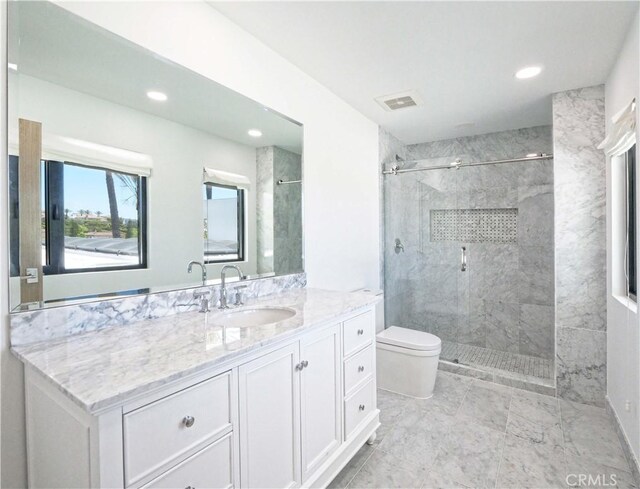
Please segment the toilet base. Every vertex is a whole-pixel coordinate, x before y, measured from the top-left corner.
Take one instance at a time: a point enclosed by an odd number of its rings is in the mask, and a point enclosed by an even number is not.
[[[432,397],[438,368],[440,350],[425,352],[378,343],[376,350],[377,357],[376,362],[377,381],[378,387],[384,390],[415,398],[426,399]]]

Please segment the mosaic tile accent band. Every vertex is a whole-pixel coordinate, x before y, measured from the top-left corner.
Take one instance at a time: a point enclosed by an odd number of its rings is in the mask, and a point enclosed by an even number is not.
[[[431,241],[450,241],[472,243],[517,243],[517,228],[518,208],[495,208],[493,209],[434,209],[430,210]]]
[[[554,372],[553,360],[546,359],[496,350],[458,343],[443,341],[442,346],[441,358],[446,360],[453,361],[457,360],[460,364],[476,367],[485,367],[542,379],[552,379]]]

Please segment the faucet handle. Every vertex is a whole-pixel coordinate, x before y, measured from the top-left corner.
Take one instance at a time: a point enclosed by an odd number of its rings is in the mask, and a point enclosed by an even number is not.
[[[235,300],[234,305],[239,306],[244,304],[243,300],[242,299],[242,289],[244,289],[248,287],[245,285],[243,286],[239,286],[235,287],[234,291],[235,293]]]
[[[209,297],[211,296],[211,290],[207,288],[199,288],[194,290],[193,294],[194,298],[198,298]]]

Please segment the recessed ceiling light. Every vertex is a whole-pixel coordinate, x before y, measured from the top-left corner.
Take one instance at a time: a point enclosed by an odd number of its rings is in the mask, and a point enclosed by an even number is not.
[[[543,69],[539,66],[530,66],[521,69],[515,73],[515,77],[519,79],[526,79],[534,77],[540,74]]]
[[[8,67],[10,70],[17,71],[18,67],[17,64],[13,63],[8,63]]]
[[[163,102],[167,100],[167,95],[161,92],[157,91],[148,91],[147,94],[148,98],[155,101],[159,101]]]
[[[247,131],[249,136],[257,138],[262,136],[262,132],[258,129],[251,129]]]

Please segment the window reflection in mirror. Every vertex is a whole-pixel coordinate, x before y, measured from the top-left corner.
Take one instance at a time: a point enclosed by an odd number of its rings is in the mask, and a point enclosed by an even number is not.
[[[302,125],[207,78],[190,71],[90,23],[49,2],[10,2],[8,58],[16,68],[8,71],[8,130],[10,198],[11,307],[55,304],[63,300],[128,293],[132,290],[163,290],[196,285],[197,277],[186,272],[189,260],[205,260],[210,279],[217,279],[224,263],[237,262],[248,276],[278,275],[302,272]],[[37,289],[26,295],[26,268],[40,268],[43,275]],[[29,153],[24,153],[21,126],[41,135],[28,141]],[[203,180],[203,170],[211,163],[217,168]],[[149,98],[148,91],[161,91],[167,98]],[[298,183],[277,185],[279,179]]]
[[[204,200],[204,255],[206,263],[214,263],[236,261],[244,260],[245,227],[244,222],[245,196],[244,190],[234,187],[224,186],[206,182],[203,186]]]

